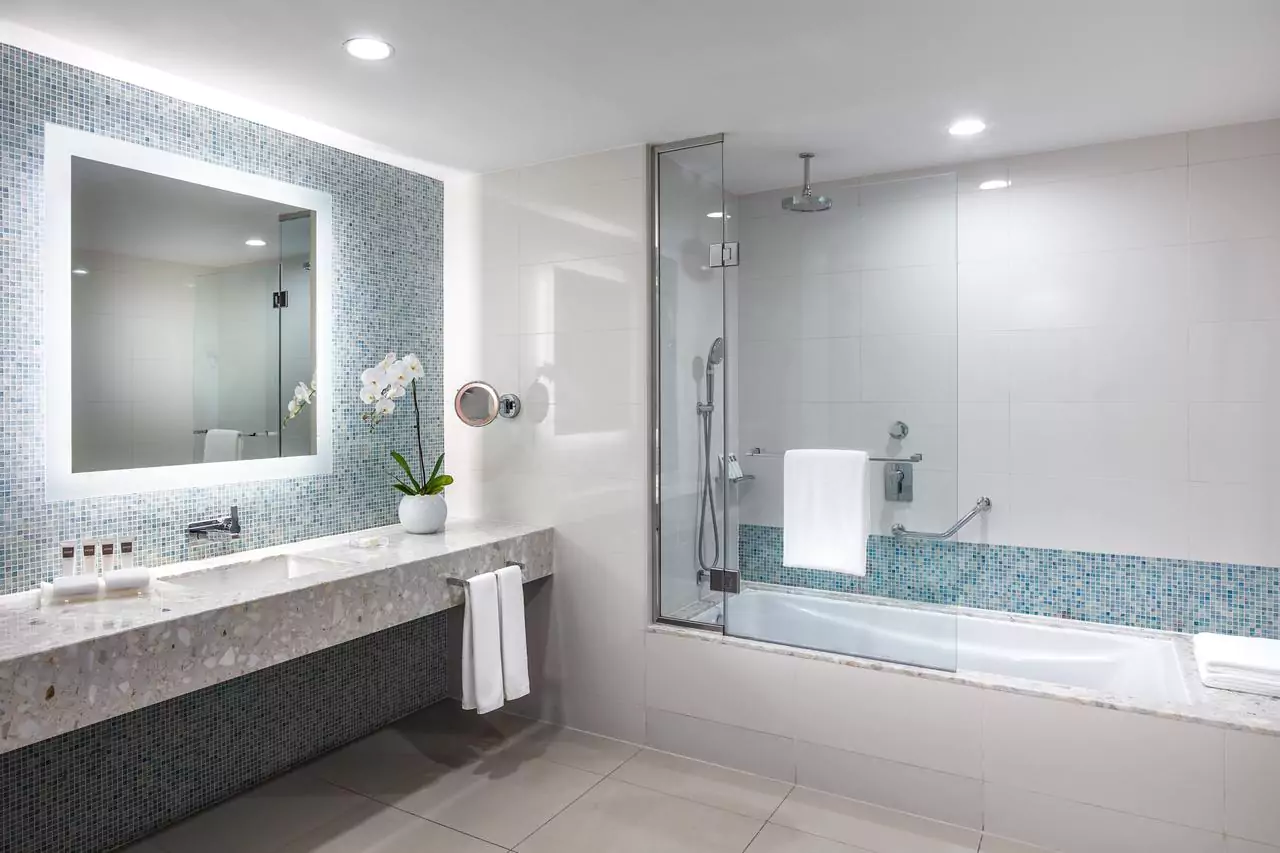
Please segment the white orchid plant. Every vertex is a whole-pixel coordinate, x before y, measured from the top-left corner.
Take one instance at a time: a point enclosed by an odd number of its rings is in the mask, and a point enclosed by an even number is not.
[[[441,473],[444,454],[439,455],[430,474],[426,470],[423,450],[419,406],[415,383],[424,376],[422,364],[416,355],[410,354],[398,359],[395,353],[388,353],[378,364],[363,371],[360,377],[360,401],[372,408],[361,415],[361,419],[369,425],[371,431],[383,420],[394,412],[398,401],[409,395],[413,404],[417,442],[417,460],[421,481],[415,474],[413,468],[402,454],[392,450],[391,456],[408,479],[408,484],[396,476],[392,487],[408,496],[435,495],[442,493],[445,487],[453,483],[453,477]]]
[[[315,401],[317,390],[316,380],[314,376],[309,385],[305,382],[300,381],[295,389],[294,395],[287,408],[287,414],[282,423],[282,429],[286,427],[290,421],[297,417],[306,406],[311,404]]]

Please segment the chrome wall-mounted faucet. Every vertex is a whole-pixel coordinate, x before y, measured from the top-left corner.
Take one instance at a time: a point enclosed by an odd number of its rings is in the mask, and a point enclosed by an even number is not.
[[[233,505],[228,516],[189,523],[187,530],[188,539],[215,541],[223,541],[241,538],[242,530],[238,515],[238,507]]]

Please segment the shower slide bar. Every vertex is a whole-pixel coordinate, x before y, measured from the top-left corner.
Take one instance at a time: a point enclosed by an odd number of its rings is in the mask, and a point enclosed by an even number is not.
[[[922,461],[923,457],[921,453],[916,453],[907,458],[868,456],[869,461],[881,463],[918,463]],[[745,455],[751,457],[776,458],[781,458],[785,454],[766,452],[760,447],[755,447],[748,450]]]
[[[931,540],[946,540],[952,537],[980,514],[990,511],[992,504],[990,498],[983,496],[978,499],[973,508],[946,531],[941,533],[936,533],[913,531],[907,529],[901,524],[896,524],[891,528],[892,536],[902,538],[911,538]]]

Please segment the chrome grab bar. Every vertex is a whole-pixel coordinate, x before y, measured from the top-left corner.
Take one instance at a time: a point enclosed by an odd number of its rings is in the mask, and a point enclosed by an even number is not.
[[[983,496],[978,499],[973,508],[946,531],[942,533],[921,532],[908,530],[901,524],[896,524],[891,528],[892,536],[902,538],[912,538],[932,540],[948,540],[980,514],[989,511],[992,505],[990,498]]]
[[[918,463],[922,461],[923,457],[921,453],[915,453],[906,458],[870,456],[868,458],[870,462],[887,463]],[[780,458],[786,454],[765,452],[761,447],[755,447],[746,451],[745,455],[751,457]]]
[[[458,576],[444,576],[443,578],[448,586],[453,587],[466,587],[466,579]],[[508,560],[504,563],[504,567],[515,566],[519,567],[523,572],[526,568],[524,563],[519,562],[512,560]],[[487,572],[480,572],[476,574],[483,574]]]

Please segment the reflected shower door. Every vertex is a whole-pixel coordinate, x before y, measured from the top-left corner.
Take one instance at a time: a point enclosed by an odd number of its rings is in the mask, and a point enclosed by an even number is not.
[[[718,136],[654,147],[652,157],[655,216],[655,285],[653,317],[656,503],[655,513],[656,615],[661,620],[717,626],[723,623],[724,585],[731,551],[726,504],[726,484],[721,472],[730,402],[727,374],[731,351],[725,328],[725,268],[715,262],[725,241],[725,205],[722,138]]]

